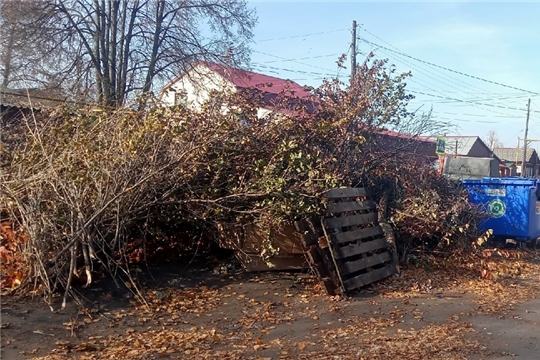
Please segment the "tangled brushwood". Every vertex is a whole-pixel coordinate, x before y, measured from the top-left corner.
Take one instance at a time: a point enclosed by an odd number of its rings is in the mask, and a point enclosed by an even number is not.
[[[90,285],[96,273],[109,273],[119,284],[130,283],[135,292],[138,288],[131,273],[130,263],[145,257],[135,250],[148,248],[148,237],[159,237],[171,248],[186,252],[221,235],[220,226],[258,223],[264,229],[324,211],[320,194],[331,187],[363,185],[369,188],[376,199],[387,197],[390,219],[398,234],[398,247],[417,248],[429,240],[431,247],[470,243],[479,213],[468,204],[463,190],[430,171],[430,159],[416,151],[417,135],[441,129],[428,115],[408,112],[406,106],[411,97],[405,91],[406,74],[395,76],[392,67],[370,57],[359,67],[354,82],[346,85],[336,80],[327,81],[313,92],[313,99],[297,98],[285,89],[268,116],[257,117],[258,109],[264,106],[263,88],[229,94],[215,93],[198,112],[183,107],[165,108],[158,106],[144,112],[121,109],[112,110],[97,107],[73,108],[66,107],[34,114],[18,121],[11,134],[4,133],[4,140],[14,139],[2,154],[1,207],[12,223],[26,234],[24,247],[20,247],[27,267],[17,284],[17,288],[38,291],[46,296],[64,290],[64,306],[74,283]],[[307,102],[318,102],[317,112],[309,112]],[[180,229],[185,236],[172,236],[166,229]],[[401,136],[391,136],[383,129],[391,129]]]

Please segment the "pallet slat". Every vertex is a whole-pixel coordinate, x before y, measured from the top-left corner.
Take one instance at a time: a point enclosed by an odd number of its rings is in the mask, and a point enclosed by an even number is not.
[[[340,266],[341,269],[344,275],[349,274],[371,267],[388,262],[392,260],[392,255],[388,252],[384,252],[384,253],[372,255],[355,261],[346,262]]]
[[[367,193],[365,189],[363,188],[340,188],[336,189],[333,189],[329,190],[323,194],[324,197],[331,198],[336,198],[359,197],[366,197]]]
[[[391,264],[382,268],[374,270],[365,274],[360,275],[344,281],[344,286],[346,290],[352,290],[366,285],[382,279],[387,277],[395,273],[395,268]]]
[[[352,201],[336,203],[332,203],[328,204],[326,213],[329,214],[345,212],[352,211],[371,210],[376,208],[376,203],[370,200],[364,201]]]
[[[387,247],[386,239],[383,238],[370,241],[359,243],[355,243],[347,245],[342,247],[334,246],[335,255],[334,255],[336,259],[342,259],[362,254],[367,252],[374,251],[380,249],[386,249]]]
[[[391,275],[396,272],[396,266],[391,249],[389,250],[384,228],[379,225],[376,203],[367,199],[367,191],[363,188],[340,188],[329,190],[321,196],[328,199],[325,219],[321,222],[319,216],[312,216],[295,223],[296,230],[302,235],[302,239],[307,251],[308,260],[328,294],[332,295],[353,290]]]
[[[377,213],[368,213],[370,214],[365,214],[349,216],[337,218],[328,218],[324,220],[325,228],[330,230],[332,229],[350,226],[363,225],[369,223],[373,223],[377,221]]]
[[[368,227],[370,228],[358,229],[334,234],[330,234],[331,239],[332,243],[339,244],[356,241],[362,239],[367,239],[365,238],[384,236],[384,232],[381,226]]]

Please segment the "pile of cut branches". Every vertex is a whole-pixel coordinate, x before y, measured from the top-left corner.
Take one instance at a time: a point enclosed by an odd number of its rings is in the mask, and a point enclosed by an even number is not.
[[[197,111],[184,107],[168,108],[157,107],[145,112],[94,107],[64,108],[32,115],[22,121],[25,136],[11,148],[1,175],[1,205],[29,236],[24,259],[30,259],[27,279],[34,279],[46,296],[63,289],[65,302],[74,283],[91,284],[97,270],[111,274],[118,284],[127,283],[138,293],[130,265],[134,259],[140,261],[146,255],[134,253],[133,246],[149,249],[147,241],[168,243],[160,248],[193,250],[193,245],[220,236],[220,225],[240,226],[257,223],[265,230],[308,215],[322,213],[321,192],[337,186],[374,186],[389,179],[394,185],[394,222],[401,239],[420,241],[446,234],[453,225],[458,229],[470,221],[465,205],[447,206],[447,200],[459,193],[448,183],[439,182],[424,169],[422,182],[413,175],[410,163],[423,169],[428,166],[411,160],[410,147],[419,133],[433,131],[438,125],[427,116],[418,116],[405,108],[411,97],[405,93],[406,74],[395,76],[385,62],[370,58],[358,68],[355,80],[347,85],[335,80],[325,81],[310,99],[297,97],[286,89],[275,99],[273,111],[262,117],[258,116],[259,109],[265,106],[264,87],[230,94],[216,93]],[[407,134],[407,143],[381,144],[380,130],[391,128]],[[420,219],[433,217],[433,212],[443,219],[442,228],[435,229],[433,222],[422,223]],[[411,209],[424,202],[443,207],[414,213]],[[189,231],[191,236],[175,236],[168,231],[156,231],[172,227]],[[265,239],[260,253],[271,254],[277,250]],[[316,112],[309,111],[309,102],[319,104]],[[461,195],[453,203],[467,203]],[[415,217],[400,217],[401,212]]]

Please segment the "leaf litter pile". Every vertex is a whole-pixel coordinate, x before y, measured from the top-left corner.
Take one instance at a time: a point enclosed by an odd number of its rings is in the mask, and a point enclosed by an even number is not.
[[[536,250],[529,251],[513,250],[487,249],[479,255],[464,255],[458,260],[451,258],[445,260],[437,259],[431,263],[427,261],[420,265],[407,268],[398,279],[396,276],[374,286],[376,290],[380,292],[382,297],[389,298],[399,298],[410,297],[420,293],[427,294],[447,293],[466,294],[472,297],[477,306],[475,312],[484,314],[505,313],[513,309],[516,304],[536,298],[540,292],[540,253]]]
[[[536,252],[496,250],[479,258],[464,258],[460,264],[437,260],[404,267],[401,273],[366,289],[355,297],[329,297],[322,292],[320,286],[313,278],[304,277],[298,282],[295,274],[261,274],[246,281],[222,277],[222,285],[183,287],[166,287],[147,290],[147,307],[133,300],[130,306],[109,311],[105,309],[83,310],[77,320],[64,324],[70,335],[56,342],[53,350],[32,359],[179,359],[183,358],[206,359],[385,359],[395,357],[402,359],[432,358],[437,359],[466,359],[473,355],[483,357],[489,355],[488,349],[474,336],[475,330],[466,317],[478,314],[505,315],[517,304],[536,297],[539,293],[538,278],[540,266]],[[429,315],[419,302],[434,299],[453,299],[457,297],[468,299],[471,305],[466,314],[459,311],[437,321],[426,319]],[[296,280],[282,280],[288,276]]]

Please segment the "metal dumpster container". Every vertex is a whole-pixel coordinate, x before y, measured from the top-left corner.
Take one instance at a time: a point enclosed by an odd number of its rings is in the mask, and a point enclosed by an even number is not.
[[[517,240],[532,240],[540,237],[540,194],[539,179],[518,178],[514,177],[504,178],[492,178],[486,177],[478,180],[463,180],[464,187],[468,190],[470,203],[481,205],[484,210],[490,214],[489,218],[480,224],[481,230],[492,229],[495,236],[509,238]]]

